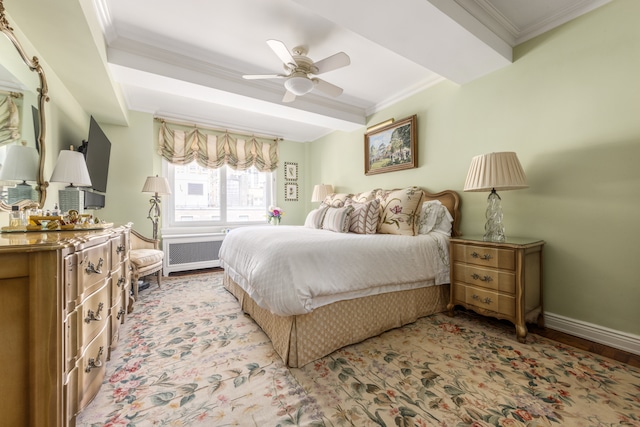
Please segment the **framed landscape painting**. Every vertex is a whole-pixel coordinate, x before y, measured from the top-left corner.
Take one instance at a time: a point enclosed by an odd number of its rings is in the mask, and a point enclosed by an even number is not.
[[[365,174],[369,175],[413,168],[417,168],[417,116],[415,115],[409,117],[371,131],[365,134]]]

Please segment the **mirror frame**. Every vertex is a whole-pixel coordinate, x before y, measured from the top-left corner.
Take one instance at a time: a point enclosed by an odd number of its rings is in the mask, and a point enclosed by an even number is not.
[[[44,178],[44,171],[46,147],[45,143],[46,127],[45,115],[44,111],[45,103],[49,101],[47,81],[43,70],[36,55],[29,59],[21,44],[17,39],[5,15],[5,9],[3,4],[3,0],[0,0],[0,30],[13,44],[25,64],[32,71],[38,74],[40,85],[38,89],[38,105],[39,135],[37,135],[40,150],[39,157],[39,163],[36,186],[36,190],[39,194],[38,206],[43,207],[46,199],[48,183]],[[10,211],[11,207],[0,200],[0,211],[4,210]]]

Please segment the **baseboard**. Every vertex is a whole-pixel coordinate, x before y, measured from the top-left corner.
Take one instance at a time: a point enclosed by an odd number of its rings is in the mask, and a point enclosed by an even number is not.
[[[597,325],[569,318],[556,314],[544,312],[545,327],[615,348],[631,353],[640,355],[640,336],[618,331]]]

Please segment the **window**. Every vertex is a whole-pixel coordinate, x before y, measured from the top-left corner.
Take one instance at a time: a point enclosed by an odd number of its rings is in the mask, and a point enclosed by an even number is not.
[[[172,191],[167,208],[168,224],[173,227],[263,223],[268,206],[272,204],[275,174],[271,172],[260,172],[253,167],[243,171],[234,170],[226,166],[216,169],[203,168],[194,162],[187,165],[175,165],[163,160],[163,162]]]

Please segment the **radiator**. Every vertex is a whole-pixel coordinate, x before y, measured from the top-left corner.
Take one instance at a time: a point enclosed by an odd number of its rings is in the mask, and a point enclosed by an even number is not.
[[[207,234],[173,235],[162,235],[164,256],[163,275],[168,275],[172,272],[177,271],[193,270],[205,268],[217,267],[220,265],[218,253],[225,235],[224,233],[211,233]]]

